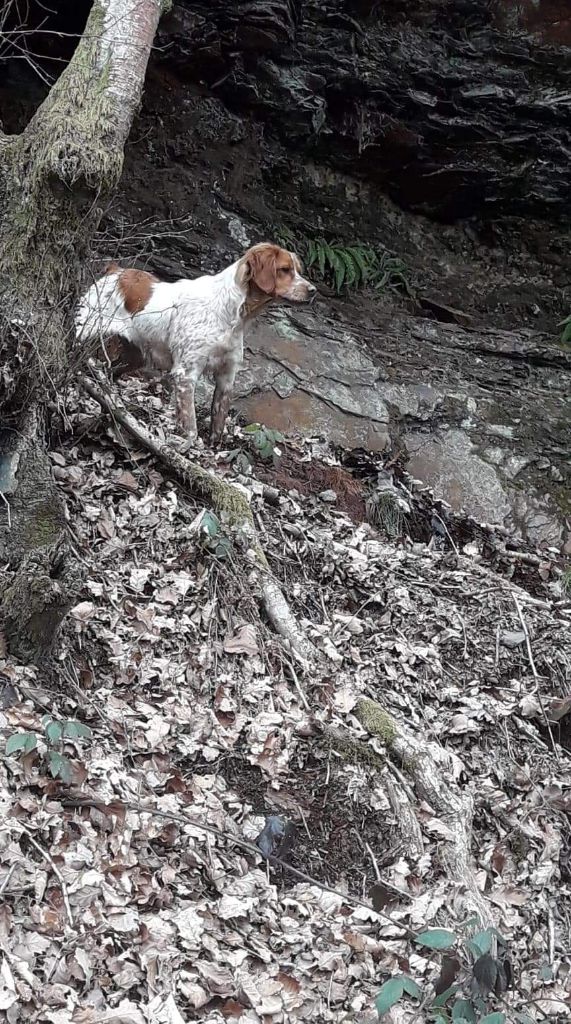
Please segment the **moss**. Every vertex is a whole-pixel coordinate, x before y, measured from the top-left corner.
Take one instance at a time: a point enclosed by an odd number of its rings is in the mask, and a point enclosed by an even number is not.
[[[380,755],[365,743],[354,739],[339,732],[327,734],[329,745],[345,762],[352,764],[360,764],[380,772],[384,766],[384,762]]]
[[[361,698],[356,707],[356,715],[359,720],[365,729],[372,735],[380,738],[385,746],[390,747],[397,735],[397,729],[393,718],[376,702],[367,698]]]
[[[161,17],[171,12],[173,5],[173,0],[161,0]]]

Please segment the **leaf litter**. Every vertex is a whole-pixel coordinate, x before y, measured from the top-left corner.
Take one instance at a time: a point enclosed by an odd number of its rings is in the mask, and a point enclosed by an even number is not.
[[[431,807],[409,794],[422,846],[413,857],[393,796],[403,777],[354,714],[360,697],[370,697],[440,749],[443,771],[475,796],[472,851],[481,887],[516,966],[517,987],[507,998],[537,1020],[569,1014],[571,745],[569,604],[564,602],[555,558],[513,559],[494,531],[447,512],[397,468],[390,479],[409,523],[409,539],[390,538],[360,518],[366,496],[362,479],[383,469],[365,455],[345,486],[342,460],[317,438],[286,444],[287,484],[270,503],[263,498],[272,474],[240,476],[222,454],[200,450],[199,461],[247,488],[265,552],[304,631],[327,659],[331,670],[313,678],[295,670],[290,653],[263,620],[242,561],[206,550],[197,502],[113,427],[93,427],[90,402],[76,398],[53,445],[54,474],[67,498],[71,536],[86,570],[84,592],[65,622],[53,671],[0,661],[0,682],[11,698],[0,709],[2,736],[38,731],[37,749],[12,752],[0,761],[0,1008],[9,1024],[31,1020],[56,1024],[176,1024],[190,1020],[271,1024],[293,1020],[373,1022],[380,985],[404,970],[418,980],[438,978],[439,968],[402,930],[462,929],[463,901],[442,870],[439,849],[450,838],[446,807]],[[46,712],[56,721],[81,721],[92,734],[61,737],[61,750],[73,769],[68,785],[42,767],[42,719]],[[157,385],[150,401],[144,387],[133,381],[121,387],[154,429],[166,437],[173,426]],[[352,503],[321,500],[330,468]],[[314,883],[264,859],[275,852]],[[413,1020],[414,1005],[392,1008],[393,1021]],[[533,665],[513,595],[523,610]],[[436,513],[447,529],[426,532]]]

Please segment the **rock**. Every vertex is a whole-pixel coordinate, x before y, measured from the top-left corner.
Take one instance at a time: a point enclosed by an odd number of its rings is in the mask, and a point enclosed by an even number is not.
[[[337,495],[334,490],[328,489],[320,492],[318,496],[320,500],[331,505],[337,501]]]
[[[495,211],[568,217],[570,191],[568,78],[571,62],[571,18],[555,17],[550,4],[516,4],[514,0],[429,0],[381,5],[358,0],[327,0],[317,5],[303,5],[297,0],[194,0],[175,4],[172,13],[160,22],[157,56],[186,79],[213,87],[230,109],[263,122],[292,150],[366,178],[388,191],[401,205],[447,220]]]

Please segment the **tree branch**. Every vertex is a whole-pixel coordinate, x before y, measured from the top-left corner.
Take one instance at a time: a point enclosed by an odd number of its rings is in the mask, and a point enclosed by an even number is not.
[[[295,619],[279,585],[270,568],[258,538],[249,502],[240,490],[232,484],[222,480],[181,454],[148,430],[127,410],[120,398],[109,394],[105,377],[91,364],[90,369],[95,379],[82,375],[78,378],[80,386],[118,423],[122,425],[140,445],[154,455],[185,485],[213,507],[227,525],[240,531],[248,538],[249,549],[255,557],[251,566],[257,573],[263,607],[275,631],[286,640],[304,663],[315,662],[319,653],[301,631]]]
[[[36,152],[42,153],[46,170],[70,186],[82,178],[95,187],[114,187],[121,173],[124,147],[141,95],[149,56],[161,12],[161,0],[95,0],[82,37],[71,60],[25,129],[23,137]]]

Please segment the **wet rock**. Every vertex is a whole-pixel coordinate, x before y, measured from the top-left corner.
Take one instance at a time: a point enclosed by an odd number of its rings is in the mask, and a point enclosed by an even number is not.
[[[294,151],[374,181],[406,207],[449,220],[479,213],[516,212],[568,217],[568,197],[571,185],[568,80],[571,58],[568,48],[571,22],[556,0],[540,4],[510,0],[445,0],[374,5],[362,0],[326,0],[322,4],[303,5],[297,0],[202,0],[176,3],[170,16],[161,21],[157,56],[187,80],[212,87],[231,110],[266,124]]]

